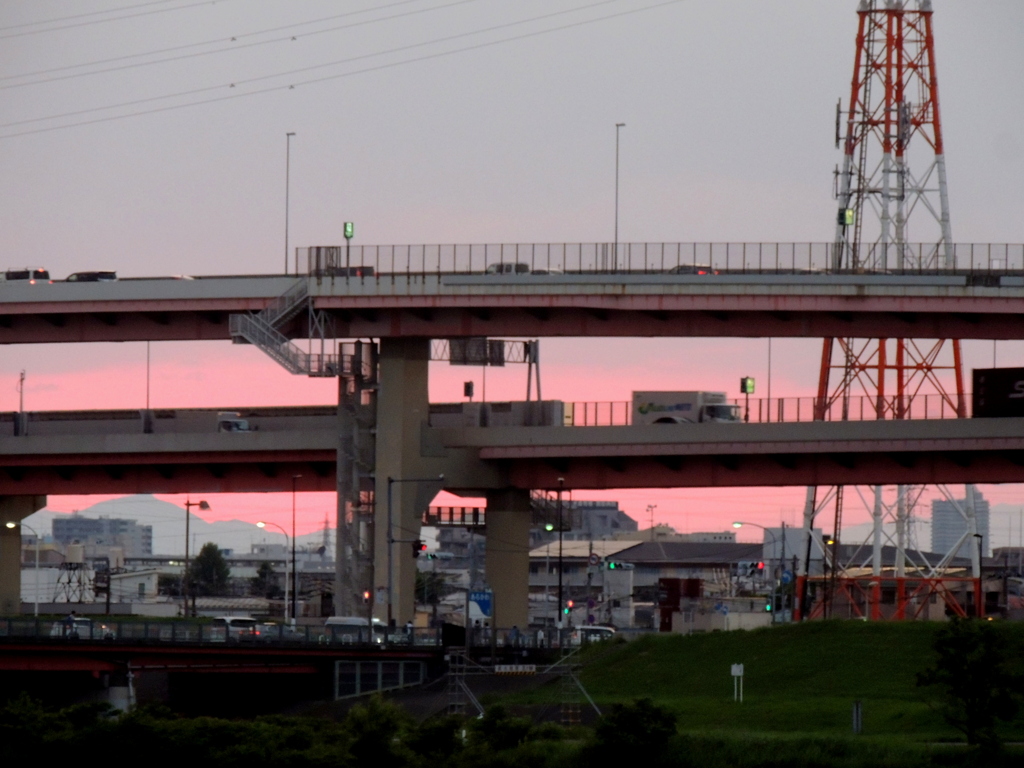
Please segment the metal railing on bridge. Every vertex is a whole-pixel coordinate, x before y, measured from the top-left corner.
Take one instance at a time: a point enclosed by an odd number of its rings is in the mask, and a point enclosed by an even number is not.
[[[297,258],[305,262],[310,277],[370,280],[397,275],[488,274],[661,274],[692,275],[732,273],[818,275],[837,274],[1013,274],[1024,275],[1024,244],[967,243],[953,244],[947,257],[933,242],[898,245],[862,244],[853,249],[848,245],[820,242],[816,243],[618,243],[536,243],[315,246],[297,249]]]
[[[864,421],[893,418],[893,414],[901,414],[904,419],[947,419],[958,418],[957,403],[942,394],[927,394],[901,398],[895,396],[882,399],[870,396],[855,396],[836,400],[826,407],[820,419],[815,416],[820,401],[815,397],[763,398],[749,399],[749,423],[829,421]],[[564,420],[565,426],[628,426],[632,424],[632,403],[628,401],[565,402]],[[740,407],[741,418],[748,416],[746,400],[738,398],[728,401]],[[970,402],[970,395],[965,395],[965,400]]]
[[[440,646],[441,630],[430,628],[396,628],[384,635],[383,627],[374,627],[372,639],[367,627],[291,625],[269,621],[259,624],[251,631],[242,632],[209,622],[181,620],[169,621],[124,620],[94,617],[87,627],[80,617],[73,627],[66,626],[63,620],[27,618],[0,618],[0,643],[15,641],[77,642],[98,641],[114,643],[232,645],[252,647],[271,645],[337,646],[354,645],[429,647]]]

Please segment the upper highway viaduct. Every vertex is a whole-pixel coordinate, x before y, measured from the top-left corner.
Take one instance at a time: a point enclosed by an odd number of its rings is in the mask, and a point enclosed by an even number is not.
[[[841,275],[730,273],[706,275],[646,274],[535,274],[513,275],[458,274],[386,275],[325,279],[264,276],[181,279],[133,279],[110,283],[0,284],[0,344],[164,340],[229,340],[229,314],[260,311],[299,280],[307,280],[311,306],[330,315],[338,338],[365,338],[489,336],[548,337],[568,336],[629,337],[889,337],[985,339],[1024,339],[1024,275]],[[281,331],[296,338],[309,335],[302,313]]]

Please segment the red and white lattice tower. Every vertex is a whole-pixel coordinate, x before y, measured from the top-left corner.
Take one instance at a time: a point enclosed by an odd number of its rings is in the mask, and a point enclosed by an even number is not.
[[[838,273],[929,272],[955,268],[955,252],[951,233],[930,0],[860,0],[856,56],[844,135],[841,102],[836,111],[836,144],[844,149],[843,166],[837,169],[835,194],[839,202],[831,269]],[[960,340],[825,338],[823,345],[815,418],[847,419],[852,397],[865,396],[876,419],[901,419],[949,413],[966,417]],[[911,515],[919,490],[900,486],[888,502],[882,488],[875,487],[873,503],[866,500],[875,524],[869,549],[875,590],[888,569],[898,582],[895,618],[906,617],[907,550],[911,548]],[[815,515],[826,504],[809,488],[804,520],[809,536]],[[842,517],[843,489],[830,491],[827,501],[835,505],[835,538],[838,542]],[[973,520],[973,489],[968,489],[963,512],[970,530]],[[883,544],[891,544],[896,553],[893,564],[882,564]],[[832,580],[825,594],[836,588],[838,543],[833,550]],[[802,607],[807,615],[806,573],[802,573]],[[972,558],[975,581],[980,574],[980,552]],[[895,537],[885,535],[885,522],[894,522]],[[908,572],[923,576],[924,570],[912,561]],[[881,618],[876,593],[871,617]]]

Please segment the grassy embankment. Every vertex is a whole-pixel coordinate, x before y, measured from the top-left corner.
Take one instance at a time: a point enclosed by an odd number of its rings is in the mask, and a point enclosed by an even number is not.
[[[611,647],[593,646],[582,653],[581,681],[601,707],[646,696],[678,713],[681,733],[696,733],[846,736],[852,732],[852,703],[862,701],[865,736],[909,738],[916,741],[959,740],[959,735],[947,726],[934,706],[937,693],[916,687],[916,674],[933,663],[932,637],[941,624],[917,622],[893,623],[835,622],[780,626],[762,630],[682,636],[651,636]],[[1017,665],[1024,659],[1024,624],[999,624],[996,629],[1007,634]],[[515,697],[515,704],[553,702],[558,696],[557,686],[547,686]],[[744,703],[733,702],[732,663],[745,664]],[[1005,737],[1015,741],[1024,740],[1024,721],[1005,729]]]

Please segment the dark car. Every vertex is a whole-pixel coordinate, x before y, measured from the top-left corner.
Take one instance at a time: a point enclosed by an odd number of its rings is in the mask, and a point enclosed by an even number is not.
[[[66,279],[67,282],[113,282],[118,280],[117,275],[115,271],[86,271],[71,274]]]
[[[10,282],[26,282],[30,284],[34,284],[38,282],[52,282],[48,270],[41,268],[13,268],[7,270],[4,274],[4,280]]]
[[[665,271],[669,274],[686,275],[715,275],[719,274],[719,270],[715,269],[709,265],[691,264],[681,264]]]

